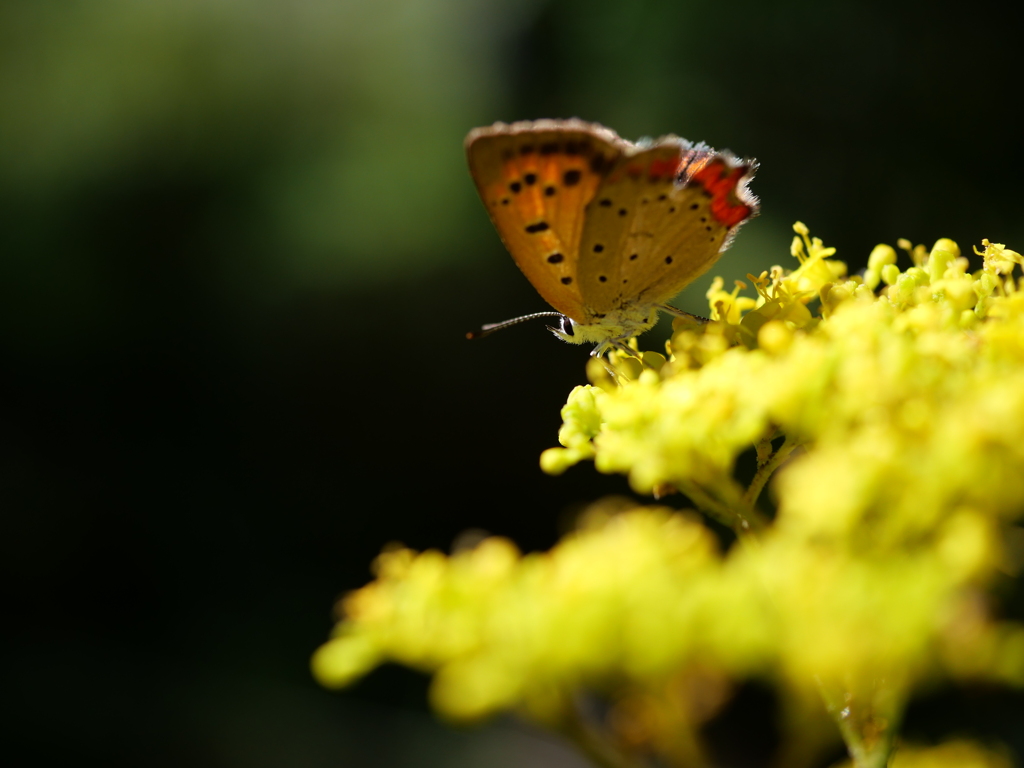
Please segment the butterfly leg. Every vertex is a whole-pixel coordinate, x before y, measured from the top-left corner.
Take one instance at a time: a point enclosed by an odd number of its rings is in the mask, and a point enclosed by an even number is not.
[[[614,347],[627,354],[628,356],[639,357],[638,352],[624,343],[625,339],[606,339],[598,343],[592,351],[590,357],[602,357]]]
[[[696,321],[701,324],[705,324],[711,321],[707,318],[689,313],[667,304],[657,305],[657,309],[663,311],[676,317],[687,318]]]
[[[625,343],[625,339],[610,339],[607,343],[629,356],[640,359],[640,353]]]

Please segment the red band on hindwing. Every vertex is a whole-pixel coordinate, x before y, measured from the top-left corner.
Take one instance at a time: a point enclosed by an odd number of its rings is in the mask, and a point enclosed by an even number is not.
[[[735,192],[738,185],[748,171],[747,166],[730,167],[723,160],[717,159],[709,163],[691,177],[691,181],[700,184],[712,197],[710,208],[713,217],[726,227],[732,227],[748,218],[752,212],[751,207],[740,201]]]

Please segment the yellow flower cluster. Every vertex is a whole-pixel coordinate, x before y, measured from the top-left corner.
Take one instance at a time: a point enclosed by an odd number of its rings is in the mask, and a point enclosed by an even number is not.
[[[843,279],[843,265],[825,258],[833,251],[802,235],[793,249],[804,263],[790,275],[777,268],[754,279],[759,295],[756,301],[713,287],[709,295],[716,321],[700,328],[677,320],[679,328],[669,343],[669,362],[640,365],[635,358],[618,359],[613,378],[596,360],[590,371],[596,385],[576,388],[563,411],[562,445],[542,455],[542,467],[553,474],[592,456],[601,472],[626,472],[635,490],[647,494],[665,485],[702,492],[721,505],[737,508],[752,501],[734,477],[735,459],[752,445],[785,439],[804,453],[784,472],[777,489],[781,522],[816,537],[828,535],[849,546],[899,545],[938,533],[953,515],[965,526],[971,521],[976,545],[991,531],[989,522],[1024,511],[1024,291],[1010,276],[1021,255],[986,241],[983,269],[971,276],[954,242],[940,240],[929,256],[920,248],[910,251],[919,265],[899,273],[892,249],[881,245],[873,252],[864,278]],[[987,557],[962,547],[962,567]],[[820,316],[812,316],[805,303],[819,298]],[[881,278],[887,286],[878,296],[871,289]]]
[[[452,556],[393,548],[377,560],[377,580],[347,597],[335,636],[313,657],[315,674],[327,685],[344,685],[388,659],[434,673],[432,703],[451,719],[470,719],[513,708],[571,736],[600,764],[612,765],[635,749],[681,766],[703,759],[697,727],[717,711],[735,682],[756,676],[777,686],[788,721],[790,764],[799,764],[823,738],[823,712],[829,711],[858,768],[886,764],[905,701],[917,685],[938,678],[978,677],[1024,685],[1024,628],[992,618],[986,587],[1021,564],[1004,542],[1014,540],[1014,522],[1024,511],[1024,280],[1015,277],[1021,254],[983,240],[982,268],[972,274],[956,243],[942,239],[929,251],[900,241],[913,265],[901,272],[894,249],[878,245],[863,276],[846,277],[846,267],[799,223],[792,250],[800,266],[751,276],[757,297],[711,287],[711,323],[678,320],[665,355],[647,352],[590,361],[590,385],[575,388],[562,411],[561,447],[544,452],[540,464],[552,474],[591,458],[600,471],[626,474],[635,491],[658,496],[681,490],[700,511],[734,528],[739,542],[724,552],[700,517],[607,502],[586,515],[580,529],[547,553],[522,556],[510,541],[494,537]],[[1002,765],[1001,759],[967,745],[904,753],[896,765]],[[605,744],[574,710],[582,691],[609,702]],[[736,478],[737,459],[753,448],[758,470],[748,483]],[[761,492],[776,471],[774,520],[759,507]]]
[[[377,581],[347,597],[338,639],[321,649],[314,663],[321,679],[341,685],[385,656],[415,667],[438,672],[432,695],[435,705],[452,718],[475,718],[503,708],[525,704],[539,715],[559,703],[556,697],[578,685],[597,682],[613,669],[630,676],[661,678],[699,645],[717,655],[716,644],[709,634],[690,631],[699,614],[708,611],[707,583],[722,565],[714,538],[698,520],[655,508],[612,514],[593,510],[582,528],[547,553],[522,556],[511,542],[499,537],[488,538],[476,547],[447,557],[433,550],[418,554],[402,548],[381,554],[376,564]],[[744,645],[760,647],[764,642],[752,637]],[[731,641],[732,655],[743,652]]]

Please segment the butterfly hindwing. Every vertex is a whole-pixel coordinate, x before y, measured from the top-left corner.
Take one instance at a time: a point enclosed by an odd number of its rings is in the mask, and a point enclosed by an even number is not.
[[[714,264],[728,245],[737,227],[749,218],[756,210],[756,201],[744,189],[751,170],[751,165],[736,162],[726,155],[716,154],[701,163],[701,167],[682,184],[677,186],[662,203],[664,210],[652,223],[653,239],[647,258],[625,263],[629,278],[636,283],[638,301],[660,305],[667,302]]]
[[[744,187],[752,167],[702,147],[693,148],[677,137],[666,137],[648,148],[623,156],[601,185],[589,206],[580,249],[579,277],[582,302],[593,323],[609,312],[641,306],[654,306],[666,302],[715,262],[737,226],[753,214],[757,203]]]
[[[683,141],[675,137],[665,137],[646,149],[636,149],[620,158],[604,179],[587,207],[585,225],[581,240],[579,273],[580,289],[585,308],[591,312],[591,322],[614,310],[637,295],[638,287],[631,264],[645,259],[647,252],[653,248],[661,207],[658,200],[664,201],[672,191],[686,157],[687,147]]]
[[[586,208],[609,171],[629,145],[608,129],[574,120],[570,121],[541,121],[496,125],[472,131],[466,141],[470,170],[492,221],[517,264],[542,297],[557,310],[579,322],[586,322],[586,316],[577,270],[580,242],[585,224]]]
[[[655,232],[654,243],[646,261],[638,261],[636,277],[640,301],[663,305],[711,267],[731,242],[737,227],[757,211],[757,202],[744,188],[754,166],[735,161],[728,155],[716,154],[707,160],[669,197],[667,215]]]

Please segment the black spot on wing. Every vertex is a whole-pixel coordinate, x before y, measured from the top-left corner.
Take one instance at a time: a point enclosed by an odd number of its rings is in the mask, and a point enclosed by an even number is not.
[[[563,254],[555,252],[557,253],[550,254],[547,258],[547,261],[552,264],[556,264],[561,263],[564,259]]]
[[[567,186],[573,186],[579,183],[582,175],[580,170],[573,169],[565,172],[563,176],[563,183]]]
[[[609,168],[611,164],[610,160],[606,158],[601,154],[597,154],[590,160],[590,168],[592,172],[599,175],[603,175]]]
[[[548,223],[545,221],[541,221],[526,226],[525,229],[526,232],[532,234],[542,232],[547,230],[550,228]]]

